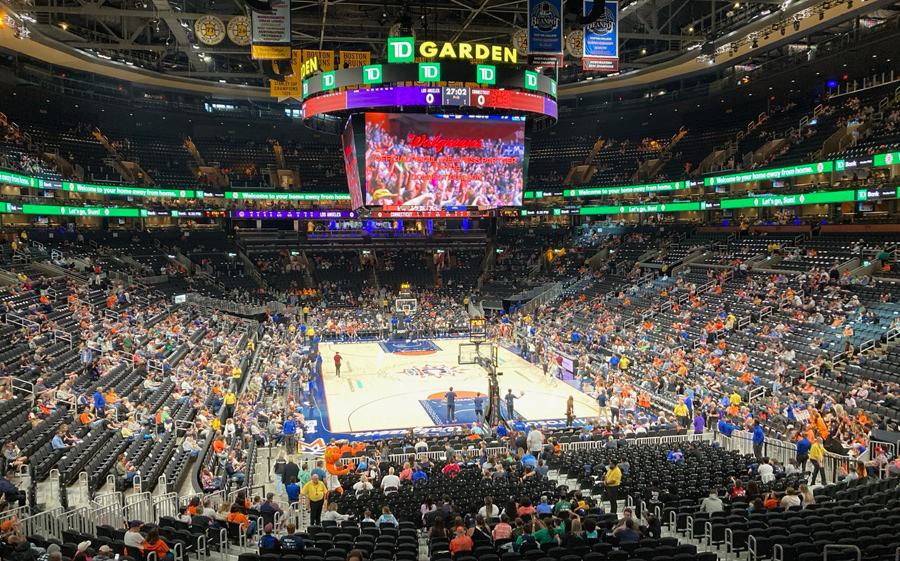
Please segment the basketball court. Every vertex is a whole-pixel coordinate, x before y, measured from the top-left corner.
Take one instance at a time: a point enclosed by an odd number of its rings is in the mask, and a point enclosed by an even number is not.
[[[325,400],[319,405],[322,421],[331,433],[351,433],[417,427],[421,428],[475,422],[474,399],[479,391],[487,403],[488,376],[484,368],[476,364],[459,364],[460,350],[471,359],[472,345],[465,339],[442,339],[433,341],[396,341],[381,343],[337,344],[325,343],[319,346],[323,356]],[[497,351],[497,369],[501,395],[505,395],[510,388],[517,397],[514,411],[529,421],[565,419],[566,401],[570,395],[574,396],[576,417],[596,417],[597,409],[595,401],[569,384],[543,375],[543,370],[502,347]],[[450,422],[443,397],[451,386],[456,394],[456,423]],[[340,378],[336,378],[333,357],[338,350],[343,358]],[[490,346],[485,343],[480,350],[483,356],[490,354]],[[502,403],[504,419],[507,410]]]

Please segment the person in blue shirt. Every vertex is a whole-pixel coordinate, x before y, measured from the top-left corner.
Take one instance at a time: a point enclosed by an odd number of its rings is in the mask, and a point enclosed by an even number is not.
[[[754,456],[759,460],[763,457],[763,447],[765,440],[764,432],[758,420],[753,421],[753,436],[752,436]]]
[[[534,455],[529,453],[523,456],[520,461],[523,465],[527,466],[531,466],[532,468],[536,467],[537,463],[537,459]]]
[[[320,481],[325,481],[327,475],[324,469],[323,470],[324,465],[324,461],[320,460],[316,462],[316,467],[310,471],[310,477],[313,475],[317,475]]]
[[[506,438],[508,434],[506,427],[502,423],[498,423],[494,428],[494,431],[500,439]]]
[[[527,427],[521,414],[513,423],[513,428],[518,432],[527,432]]]
[[[515,418],[514,411],[514,401],[519,397],[514,395],[512,389],[509,389],[507,394],[504,397],[506,405],[507,411],[507,420],[511,421]]]
[[[682,451],[680,449],[677,445],[667,454],[667,460],[672,462],[676,465],[681,465],[683,461],[684,456]]]
[[[64,439],[66,434],[64,429],[60,429],[52,439],[51,444],[53,450],[66,450],[69,448]]]
[[[484,417],[483,412],[485,399],[479,391],[473,400],[473,402],[475,413],[475,418],[477,423],[483,422]]]
[[[806,464],[809,458],[809,452],[812,446],[812,442],[804,435],[797,443],[796,447],[797,457],[797,461],[800,466],[801,473],[805,472]]]
[[[720,418],[717,427],[718,432],[720,432],[723,436],[730,437],[732,436],[732,434],[736,427],[723,418]]]
[[[448,392],[445,395],[442,401],[447,403],[446,404],[447,421],[452,423],[456,421],[455,414],[455,401],[457,394],[453,391],[453,387],[450,387]]]
[[[297,482],[296,478],[292,478],[290,483],[285,486],[285,490],[290,503],[295,503],[299,502],[301,490],[300,486]]]
[[[94,394],[93,398],[95,413],[98,417],[105,415],[106,401],[102,391],[103,388],[98,386]]]
[[[287,436],[288,435],[295,435],[297,427],[296,422],[293,417],[288,417],[286,421],[284,422],[283,427],[283,435]]]
[[[548,504],[548,497],[545,495],[541,497],[541,502],[535,506],[535,510],[538,515],[545,514],[552,514],[553,507]]]
[[[416,466],[415,470],[412,475],[412,482],[415,484],[421,481],[427,481],[428,477],[426,473],[418,466]]]

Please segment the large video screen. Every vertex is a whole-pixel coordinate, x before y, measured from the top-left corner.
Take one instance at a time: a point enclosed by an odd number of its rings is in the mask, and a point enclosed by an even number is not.
[[[365,127],[366,152],[365,157],[366,205],[447,206],[475,206],[486,208],[521,205],[525,172],[525,121],[515,118],[491,118],[372,113],[367,113]]]
[[[343,155],[348,186],[350,197],[352,210],[356,210],[363,205],[361,181],[358,165],[358,155],[354,135],[354,128],[352,119],[348,119],[342,135],[342,141]]]

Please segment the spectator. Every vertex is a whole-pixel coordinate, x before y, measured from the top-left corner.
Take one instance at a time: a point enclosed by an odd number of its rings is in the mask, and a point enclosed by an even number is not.
[[[142,557],[144,537],[141,532],[141,528],[143,527],[143,523],[138,520],[131,520],[128,525],[128,529],[125,534],[123,540],[125,544],[126,548],[134,548],[136,551],[129,553],[129,556],[136,558]],[[137,556],[133,554],[137,552]]]
[[[709,496],[705,498],[701,501],[700,510],[701,512],[712,513],[724,511],[724,504],[721,498],[718,497],[718,492],[714,489],[710,489]]]
[[[462,526],[457,526],[455,533],[455,537],[450,541],[449,547],[451,555],[458,557],[460,552],[473,551],[474,545],[472,538],[466,534],[466,529]]]
[[[385,524],[391,524],[395,527],[399,527],[399,523],[392,513],[389,506],[384,506],[382,509],[382,514],[377,520],[378,525]]]
[[[160,561],[174,561],[174,556],[165,542],[159,535],[159,528],[153,525],[148,532],[143,544],[143,550],[145,555],[150,552],[154,552],[159,560]]]
[[[273,534],[273,523],[267,523],[264,527],[263,532],[265,533],[258,539],[258,547],[260,554],[276,552],[280,552],[280,542]]]
[[[302,489],[300,493],[306,498],[307,506],[310,510],[311,520],[312,524],[317,525],[321,523],[321,517],[323,509],[326,505],[327,501],[327,489],[325,483],[319,480],[318,475],[314,473],[309,481]]]

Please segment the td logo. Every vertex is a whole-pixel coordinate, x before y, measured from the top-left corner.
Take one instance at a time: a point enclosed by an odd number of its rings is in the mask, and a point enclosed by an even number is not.
[[[323,89],[330,89],[334,88],[335,84],[335,75],[334,71],[329,71],[331,72],[326,72],[322,74],[322,85]]]
[[[388,38],[388,63],[407,62],[414,62],[414,37],[398,37],[396,38]]]
[[[527,89],[536,90],[538,85],[538,78],[536,72],[529,71],[525,71],[525,82],[524,87]]]
[[[488,65],[477,65],[477,83],[482,84],[496,84],[496,71],[494,66]]]
[[[440,63],[419,63],[419,82],[433,82],[440,81]]]
[[[379,63],[378,65],[371,65],[363,67],[363,84],[378,84],[382,82],[382,67]]]

